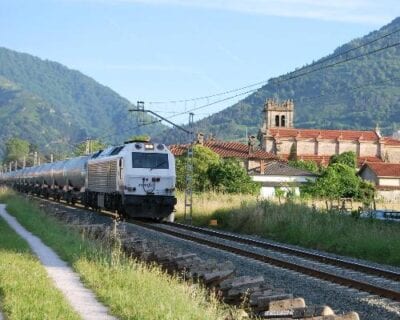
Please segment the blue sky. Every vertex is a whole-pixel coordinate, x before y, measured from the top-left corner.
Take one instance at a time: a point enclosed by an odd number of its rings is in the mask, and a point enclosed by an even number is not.
[[[213,101],[212,99],[183,103],[150,104],[146,102],[182,99],[212,94],[264,80],[285,73],[330,53],[338,46],[348,41],[366,34],[388,23],[400,14],[400,2],[396,0],[337,0],[333,1],[313,0],[60,0],[37,0],[33,1],[11,0],[0,0],[0,46],[32,54],[42,58],[57,61],[73,69],[79,70],[134,102],[144,99],[147,108],[162,112],[166,116]],[[198,111],[195,120],[232,105],[236,100],[230,100]],[[187,115],[175,118],[182,124],[187,120]]]

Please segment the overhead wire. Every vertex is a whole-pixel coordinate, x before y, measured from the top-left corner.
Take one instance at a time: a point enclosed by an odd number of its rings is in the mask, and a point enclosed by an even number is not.
[[[352,57],[347,58],[328,65],[323,66],[319,68],[313,69],[303,73],[294,75],[288,78],[275,82],[275,84],[278,84],[292,80],[309,74],[339,65],[350,61],[364,57],[378,52],[392,48],[400,45],[400,41],[395,43],[386,45],[385,47],[381,47],[377,49]],[[256,91],[259,89],[254,89],[225,98],[190,109],[176,114],[168,118],[168,119],[194,111],[205,108],[212,105],[235,98],[239,96],[251,93]]]
[[[274,84],[278,84],[285,82],[325,69],[329,68],[357,59],[385,50],[395,47],[400,45],[400,42],[393,43],[367,52],[356,56],[345,58],[345,59],[300,73],[299,71],[310,68],[348,53],[369,45],[400,31],[400,28],[389,33],[358,46],[337,54],[318,61],[313,64],[300,69],[293,72],[291,76],[287,77],[286,75],[276,78],[282,80],[268,80],[262,81],[236,89],[229,90],[219,93],[211,95],[187,99],[164,101],[159,101],[147,102],[151,104],[190,102],[203,99],[207,99],[218,96],[225,95],[229,93],[235,92],[271,81]],[[180,112],[175,113],[171,116],[166,118],[169,119],[211,106],[221,102],[227,101],[238,97],[252,93],[258,90],[256,87],[255,89],[249,90],[227,97],[193,108]],[[147,123],[141,124],[133,128],[128,128],[125,130],[109,135],[99,137],[98,139],[105,139],[127,131],[131,131],[148,125],[159,123],[163,120],[157,120]],[[368,83],[370,84],[353,87],[348,89],[357,89],[373,85],[373,83]],[[303,99],[310,100],[324,96],[327,94],[323,94],[313,97],[304,97]],[[400,79],[389,79],[379,82],[382,83]]]
[[[399,28],[392,31],[381,36],[359,45],[338,53],[336,54],[330,55],[315,62],[309,65],[303,67],[297,70],[281,76],[277,79],[298,73],[302,70],[312,68],[321,64],[327,61],[331,60],[367,46],[379,41],[399,32],[400,32],[400,28]],[[179,99],[163,101],[147,101],[148,104],[163,104],[191,102],[194,101],[208,99],[227,94],[235,92],[244,90],[254,86],[259,86],[259,85],[268,83],[271,80],[267,79],[269,80],[264,80],[241,87],[224,91],[210,95],[202,96],[186,99]]]

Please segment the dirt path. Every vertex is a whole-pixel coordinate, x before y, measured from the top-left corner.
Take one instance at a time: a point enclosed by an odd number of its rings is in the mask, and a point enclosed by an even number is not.
[[[49,276],[53,281],[56,287],[63,293],[67,300],[76,312],[85,320],[100,320],[104,319],[111,320],[117,319],[109,315],[106,307],[98,302],[92,292],[84,287],[80,281],[79,277],[65,262],[61,260],[53,250],[47,246],[37,237],[33,235],[17,222],[15,218],[6,212],[5,205],[0,204],[0,216],[23,238],[27,241],[33,251],[38,257],[44,266]],[[0,320],[2,320],[1,312],[0,314]]]

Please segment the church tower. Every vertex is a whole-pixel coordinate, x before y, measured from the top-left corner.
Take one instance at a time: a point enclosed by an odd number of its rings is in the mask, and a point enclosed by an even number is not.
[[[265,131],[272,128],[293,128],[294,104],[293,100],[289,99],[284,101],[281,104],[274,99],[267,99],[264,108],[265,116],[263,126],[263,128]]]

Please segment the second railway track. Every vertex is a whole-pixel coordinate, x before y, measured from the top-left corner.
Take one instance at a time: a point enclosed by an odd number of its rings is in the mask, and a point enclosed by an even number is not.
[[[306,251],[255,240],[222,232],[175,223],[160,224],[137,222],[132,222],[143,227],[184,239],[229,252],[258,261],[286,269],[292,270],[310,276],[344,286],[373,294],[399,302],[400,302],[400,291],[392,288],[390,285],[384,284],[384,280],[391,279],[390,283],[395,287],[400,287],[399,274],[393,271],[368,266],[330,257],[320,254],[314,254]],[[311,267],[306,263],[293,262],[283,257],[280,258],[264,252],[259,252],[250,248],[246,248],[236,244],[244,244],[248,246],[257,247],[270,250],[282,251],[286,254],[296,255],[305,258],[318,261],[318,263],[339,268],[342,274],[321,268],[317,265]],[[351,271],[366,274],[363,281],[355,278],[357,277],[344,276],[347,271]],[[230,241],[229,243],[218,241],[209,237],[205,239],[205,235]],[[381,278],[383,284],[377,285]],[[371,275],[375,276],[373,279]]]

